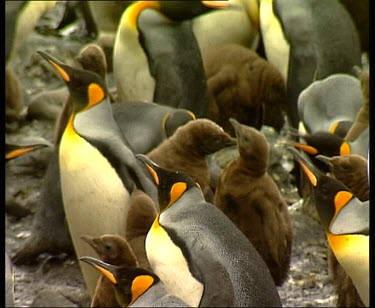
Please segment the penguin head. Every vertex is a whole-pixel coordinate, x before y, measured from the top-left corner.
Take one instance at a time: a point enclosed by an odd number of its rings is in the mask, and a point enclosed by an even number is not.
[[[168,138],[173,135],[173,134],[177,129],[179,127],[183,125],[192,120],[196,119],[195,114],[190,111],[182,109],[174,111],[172,111],[167,113],[164,117],[162,121],[162,128],[164,132],[166,137]]]
[[[187,0],[183,1],[158,1],[160,5],[159,11],[169,18],[174,21],[182,21],[190,19],[200,15],[220,9],[224,9],[229,8],[234,6],[227,1],[194,1]]]
[[[184,145],[184,148],[188,149],[190,153],[196,153],[200,156],[203,156],[217,152],[225,147],[232,146],[237,144],[236,139],[233,138],[228,134],[217,124],[211,120],[203,118],[190,121],[184,125],[178,128],[172,138],[175,138],[179,140],[179,143]]]
[[[149,271],[138,267],[120,266],[115,266],[91,257],[82,257],[78,260],[88,263],[105,276],[116,288],[116,298],[122,307],[126,307],[130,305],[135,301],[151,287],[161,280],[156,275]]]
[[[256,164],[259,171],[265,172],[267,168],[268,164],[268,160],[270,147],[268,142],[265,137],[261,132],[254,128],[240,123],[236,120],[234,118],[230,118],[229,120],[234,129],[237,138],[238,148],[241,157],[248,161],[248,162],[254,166]]]
[[[105,53],[103,49],[99,45],[95,44],[89,44],[83,48],[75,60],[81,65],[84,70],[89,70],[96,73],[104,79],[105,79],[107,70],[107,62]]]
[[[83,240],[91,246],[96,252],[102,261],[115,265],[120,264],[137,265],[136,258],[132,249],[126,240],[122,236],[114,234],[105,234],[98,237],[93,237],[86,235],[82,235],[81,238]]]
[[[343,207],[350,202],[353,197],[353,195],[346,186],[339,181],[331,177],[326,175],[322,172],[304,157],[303,157],[299,151],[292,147],[286,146],[287,150],[292,154],[295,159],[300,165],[307,178],[312,186],[313,190],[316,208],[325,229],[328,230],[331,223]]]
[[[332,124],[329,131],[332,134],[334,134],[344,139],[347,134],[353,123],[353,121],[347,120],[340,120],[342,121],[337,121]]]
[[[137,154],[136,158],[143,162],[149,171],[154,181],[158,188],[158,199],[159,207],[161,212],[170,206],[178,200],[188,189],[199,186],[192,178],[182,172],[165,169],[159,166],[146,156],[142,154]]]
[[[96,73],[86,70],[76,69],[61,62],[44,52],[40,51],[37,52],[51,64],[66,84],[73,100],[73,112],[76,113],[85,110],[102,102],[108,95],[106,86],[104,80]]]
[[[143,10],[148,9],[153,9],[158,11],[161,13],[171,21],[180,22],[191,19],[197,16],[219,9],[232,8],[236,9],[236,5],[230,4],[226,1],[206,1],[187,0],[183,1],[136,1],[132,4],[125,10],[124,19],[123,19],[128,25],[130,27],[134,29],[137,27],[138,21],[139,16]]]
[[[296,143],[293,144],[295,148],[302,150],[307,154],[314,155],[320,154],[328,156],[345,155],[350,154],[351,150],[350,144],[338,135],[328,132],[320,131],[314,132],[316,133],[300,135],[306,142],[308,144]]]

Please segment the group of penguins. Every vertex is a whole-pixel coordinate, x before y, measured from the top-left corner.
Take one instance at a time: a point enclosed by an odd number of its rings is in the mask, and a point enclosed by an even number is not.
[[[362,55],[369,51],[364,20],[370,1],[306,0],[230,0],[226,1],[88,1],[79,6],[88,6],[96,23],[97,39],[82,49],[75,65],[68,65],[44,50],[37,51],[64,82],[68,90],[64,105],[57,120],[53,147],[31,236],[12,261],[20,264],[46,251],[54,254],[73,247],[94,307],[204,307],[228,306],[281,307],[277,286],[281,286],[288,277],[293,240],[293,229],[287,203],[268,170],[271,146],[260,129],[265,124],[279,132],[287,126],[295,141],[278,144],[295,158],[297,180],[302,198],[310,195],[327,237],[329,265],[338,294],[338,307],[369,307],[369,182],[368,178],[369,128],[369,74],[362,64]],[[207,157],[227,148],[235,148],[238,153],[215,174]],[[47,145],[43,143],[22,145],[6,143],[6,161]],[[6,117],[20,119],[26,111],[21,108],[7,112]],[[111,91],[106,78],[111,69],[116,89]],[[15,7],[15,17],[24,8]],[[7,78],[7,93],[12,80]],[[12,26],[16,33],[20,23]],[[15,39],[6,43],[17,45]],[[10,60],[14,50],[9,49]]]

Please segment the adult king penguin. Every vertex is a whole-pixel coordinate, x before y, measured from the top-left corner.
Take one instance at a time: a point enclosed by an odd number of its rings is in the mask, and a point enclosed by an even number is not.
[[[307,0],[302,1],[296,0],[261,0],[259,10],[261,32],[265,49],[266,57],[272,64],[279,68],[287,84],[287,93],[289,100],[289,116],[293,127],[298,128],[299,117],[297,107],[298,97],[302,90],[315,80],[325,78],[329,75],[336,73],[345,73],[352,74],[352,66],[361,64],[361,50],[358,32],[348,12],[338,0],[327,0],[323,1]]]
[[[271,275],[265,263],[252,245],[236,226],[218,209],[212,204],[206,202],[199,186],[186,174],[161,168],[146,156],[139,154],[138,158],[146,164],[158,187],[158,203],[160,210],[146,237],[146,253],[153,271],[158,275],[165,285],[167,292],[179,297],[191,307],[237,306],[251,306],[262,307],[281,306],[278,293]]]
[[[114,76],[117,87],[119,101],[140,100],[184,108],[192,111],[198,117],[207,117],[207,92],[203,65],[198,45],[193,34],[190,24],[179,23],[218,8],[230,6],[224,1],[137,1],[128,7],[124,12],[119,23],[114,46],[113,62]]]
[[[369,218],[369,201],[362,202],[354,196],[344,184],[320,172],[319,169],[309,162],[294,148],[288,147],[288,149],[299,163],[310,182],[312,186],[315,199],[315,205],[323,226],[325,230],[329,245],[339,262],[351,278],[362,300],[366,306],[369,306]]]
[[[156,191],[154,186],[145,173],[142,165],[135,158],[113,117],[110,103],[104,80],[98,75],[90,71],[76,69],[62,63],[43,52],[38,51],[40,55],[44,57],[55,69],[65,82],[69,90],[72,102],[72,112],[61,138],[59,150],[59,161],[61,185],[64,207],[70,233],[77,256],[90,254],[90,248],[79,239],[82,234],[90,234],[94,237],[109,233],[125,236],[129,194],[137,186],[155,198]],[[90,294],[93,295],[98,276],[97,272],[90,267],[82,266],[83,275]]]

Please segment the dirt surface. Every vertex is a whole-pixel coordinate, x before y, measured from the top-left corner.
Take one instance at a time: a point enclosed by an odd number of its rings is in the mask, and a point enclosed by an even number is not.
[[[327,244],[322,228],[317,222],[302,211],[302,200],[299,200],[295,187],[290,187],[290,177],[288,171],[293,163],[290,157],[283,156],[283,161],[274,162],[274,175],[285,197],[294,202],[289,207],[294,227],[294,238],[290,276],[283,286],[278,288],[283,306],[288,307],[335,307],[336,297],[327,269]],[[35,264],[13,266],[14,274],[14,288],[15,306],[22,307],[80,307],[89,306],[90,301],[86,291],[76,258],[63,253],[54,257],[45,253],[38,257]],[[10,256],[17,252],[25,240],[30,236],[34,214],[38,209],[38,200],[47,162],[52,149],[45,148],[10,161],[6,166],[6,199],[7,205],[11,204],[16,211],[11,214],[7,212],[5,218],[6,228],[6,250]],[[18,58],[13,64],[14,69],[22,84],[25,94],[26,105],[32,96],[47,90],[63,86],[62,81],[50,70],[48,64],[35,51],[43,49],[70,65],[85,41],[73,35],[63,35],[59,36],[34,33],[26,41]],[[53,143],[54,120],[42,118],[25,120],[7,129],[6,141],[19,141],[30,136],[41,136]],[[270,143],[285,137],[280,136],[269,130]],[[65,29],[65,33],[73,33],[80,30],[80,25],[76,24],[69,29]],[[62,13],[57,8],[55,14]],[[43,22],[53,21],[46,18]]]

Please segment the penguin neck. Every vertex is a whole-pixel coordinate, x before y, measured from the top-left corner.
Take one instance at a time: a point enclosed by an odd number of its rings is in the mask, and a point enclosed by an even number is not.
[[[235,162],[240,170],[241,170],[248,175],[253,178],[261,177],[267,173],[267,167],[268,157],[267,160],[266,162],[264,157],[260,158],[256,157],[251,158],[247,157],[246,159],[242,158],[241,155],[235,160]]]
[[[149,8],[157,10],[161,9],[160,8],[159,3],[156,1],[137,1],[129,6],[125,11],[124,13],[124,17],[123,17],[127,27],[138,34],[139,30],[138,29],[138,21],[139,17],[143,10]]]

